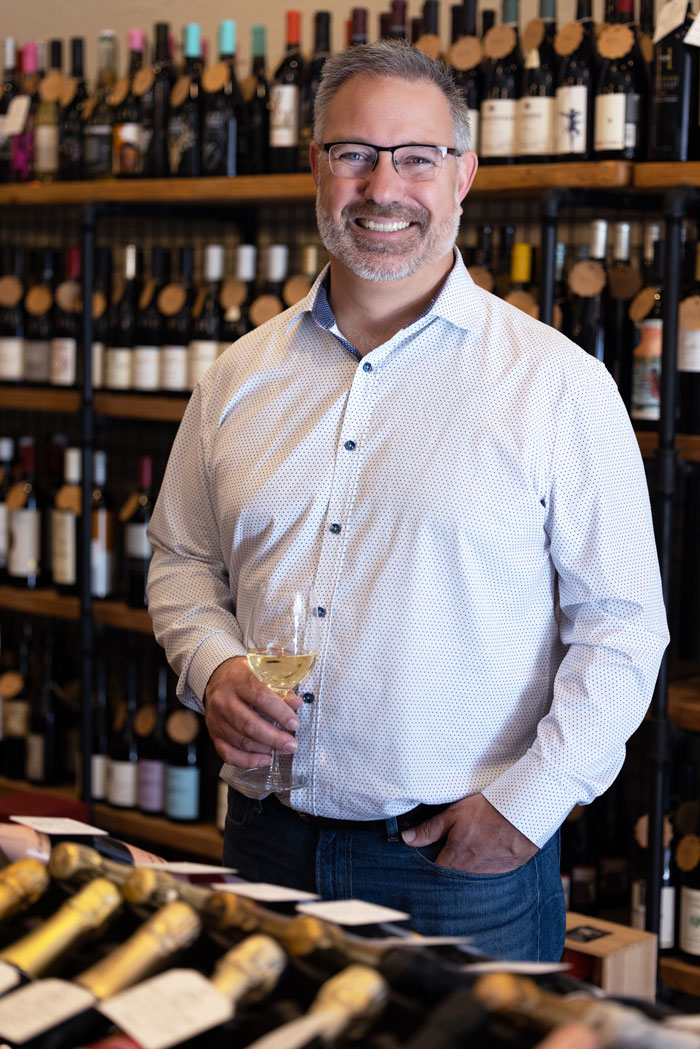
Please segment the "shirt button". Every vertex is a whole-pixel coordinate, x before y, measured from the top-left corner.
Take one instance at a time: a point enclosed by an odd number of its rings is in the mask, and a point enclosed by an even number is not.
[[[368,373],[372,372],[373,368],[372,364],[369,362],[365,362],[363,365],[363,370],[367,373]]]
[[[329,531],[333,534],[336,535],[341,532],[341,525],[337,523],[334,523],[330,525]]]
[[[347,451],[354,451],[356,447],[356,443],[353,440],[349,440],[345,442],[344,447]]]
[[[326,613],[326,611],[324,607],[318,606],[317,611],[318,618],[324,618]]]
[[[313,702],[315,698],[314,694],[309,692],[305,692],[302,696],[303,702],[309,704]]]

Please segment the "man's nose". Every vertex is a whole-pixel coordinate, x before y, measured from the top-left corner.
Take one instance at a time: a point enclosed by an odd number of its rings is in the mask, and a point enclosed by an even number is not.
[[[377,203],[393,202],[403,198],[404,190],[403,180],[394,167],[392,155],[387,152],[380,152],[377,163],[373,171],[366,177],[363,196]]]

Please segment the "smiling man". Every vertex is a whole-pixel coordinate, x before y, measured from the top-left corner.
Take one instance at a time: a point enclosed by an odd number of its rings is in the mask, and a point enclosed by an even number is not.
[[[325,64],[311,149],[319,229],[331,259],[305,300],[236,343],[212,366],[194,392],[172,451],[149,535],[155,548],[147,595],[156,633],[178,675],[180,700],[204,713],[230,788],[223,859],[248,879],[278,882],[333,898],[358,897],[404,911],[422,934],[466,934],[483,951],[506,958],[557,960],[564,938],[564,908],[559,871],[559,825],[575,803],[588,803],[612,783],[624,760],[625,742],[644,716],[668,638],[644,475],[636,439],[606,368],[559,334],[474,286],[454,245],[464,198],[476,172],[465,103],[445,68],[406,45],[381,42],[334,55]],[[312,582],[318,595],[319,657],[300,695],[281,699],[251,675],[242,638],[260,584],[277,594]],[[244,774],[269,763],[271,749],[281,750],[307,785],[283,795],[255,796]]]

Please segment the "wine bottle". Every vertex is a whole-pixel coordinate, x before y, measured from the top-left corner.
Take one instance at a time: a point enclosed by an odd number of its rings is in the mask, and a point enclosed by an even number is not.
[[[248,313],[251,326],[256,327],[266,322],[283,311],[284,307],[282,296],[284,284],[287,276],[288,254],[288,245],[274,244],[268,246],[265,257],[265,274],[262,288],[251,304]]]
[[[204,91],[202,125],[202,175],[223,176],[231,177],[246,173],[248,148],[248,116],[236,73],[235,59],[236,49],[236,22],[228,19],[221,22],[219,28],[219,61],[205,70],[201,79]]]
[[[474,151],[479,152],[479,128],[482,82],[481,72],[482,54],[481,44],[476,35],[476,0],[467,0],[462,4],[454,4],[451,8],[451,45],[445,57],[454,79],[461,91],[469,110],[469,123],[471,138],[471,147]]]
[[[418,44],[422,37],[424,32],[424,21],[422,16],[416,16],[410,18],[410,41],[412,45],[418,47]]]
[[[158,667],[157,690],[157,700],[155,704],[150,703],[139,707],[134,720],[134,730],[139,738],[138,779],[138,806],[141,811],[153,814],[163,812],[165,801],[166,744],[165,724],[167,712],[167,667],[162,661]]]
[[[694,278],[685,291],[679,312],[678,364],[679,399],[679,414],[678,423],[680,432],[688,434],[700,434],[700,240],[695,244],[695,255]]]
[[[255,292],[257,249],[255,245],[241,244],[236,247],[236,264],[235,277],[224,282],[221,292],[221,302],[223,313],[221,330],[222,350],[248,332],[251,327],[248,314]]]
[[[270,171],[275,174],[296,172],[298,165],[299,135],[299,91],[304,65],[300,44],[300,28],[301,14],[297,9],[286,12],[286,53],[275,71],[270,87],[270,150],[269,155]]]
[[[676,904],[675,865],[673,856],[674,834],[667,803],[664,817],[662,841],[663,849],[663,863],[660,908],[660,919],[658,949],[662,952],[669,952],[676,944],[676,930],[675,926]],[[648,857],[648,830],[649,816],[647,812],[637,819],[634,828],[634,846],[631,867],[631,927],[641,930],[646,929],[646,893],[649,862]],[[683,891],[681,882],[681,910],[683,907]]]
[[[663,324],[663,304],[662,287],[665,253],[665,241],[657,240],[654,245],[654,258],[649,283],[633,299],[629,308],[629,315],[635,325],[635,343],[632,370],[632,389],[630,415],[638,429],[653,429],[658,423],[660,402],[660,382],[662,358]]]
[[[645,157],[646,141],[644,114],[648,103],[648,70],[640,49],[634,21],[634,0],[617,0],[617,22],[600,33],[597,44],[601,60],[595,95],[594,132],[594,147],[595,159],[641,160]]]
[[[58,119],[58,170],[60,180],[78,180],[84,178],[83,159],[83,114],[88,95],[84,74],[83,37],[73,37],[70,42],[71,46],[71,77],[68,81],[60,98],[61,107]]]
[[[91,776],[91,792],[93,801],[101,801],[106,799],[108,778],[109,752],[108,708],[107,697],[107,664],[104,654],[99,653],[95,662],[92,719]]]
[[[92,343],[92,384],[94,389],[102,389],[105,384],[105,371],[106,351],[109,334],[109,326],[112,290],[112,253],[109,245],[98,245],[95,252],[93,296],[92,301],[93,338]]]
[[[168,121],[168,149],[170,174],[179,177],[198,177],[201,172],[202,104],[202,50],[200,26],[194,22],[185,26],[184,52],[185,64],[184,71],[171,90]]]
[[[55,503],[56,496],[63,482],[65,450],[67,446],[67,437],[63,434],[52,434],[49,439],[46,451],[44,481],[42,488],[42,500],[47,512],[42,512],[41,544],[41,557],[42,571],[46,576],[46,584],[50,582],[51,578],[52,526],[52,509]]]
[[[504,298],[511,285],[511,264],[512,250],[515,237],[515,226],[507,225],[499,228],[498,247],[498,255],[493,265],[494,293]]]
[[[80,308],[82,293],[80,280],[81,276],[81,249],[75,245],[67,249],[65,257],[65,278],[56,288],[53,318],[53,333],[50,342],[49,384],[64,387],[75,386],[79,378],[78,355],[78,346],[81,335],[81,315]]]
[[[136,342],[137,305],[139,296],[139,253],[136,244],[128,244],[125,249],[124,258],[123,283],[120,292],[116,293],[111,309],[108,340],[106,351],[106,386],[111,389],[127,390],[132,388],[132,380],[134,349]]]
[[[311,244],[302,246],[299,270],[291,274],[285,281],[282,291],[282,298],[285,306],[290,307],[305,298],[311,289],[319,269],[318,260],[318,249],[316,245]]]
[[[31,41],[25,44],[22,54],[21,102],[17,100],[14,107],[21,112],[18,118],[21,130],[11,136],[11,146],[10,177],[12,181],[23,182],[30,181],[34,176],[35,120],[39,99],[38,92],[40,78],[37,42]]]
[[[13,99],[18,96],[20,90],[17,71],[16,50],[16,43],[14,38],[7,36],[4,42],[4,57],[2,85],[0,89],[0,117],[5,117]],[[4,129],[4,122],[0,120],[0,183],[5,183],[11,181],[11,139]]]
[[[222,308],[220,298],[224,264],[224,247],[219,244],[208,244],[204,250],[204,281],[193,307],[192,336],[188,350],[189,361],[188,372],[188,388],[193,390],[208,368],[216,359],[221,349]]]
[[[608,315],[606,323],[606,362],[616,380],[620,394],[628,410],[631,402],[632,370],[632,358],[634,342],[634,326],[629,316],[630,301],[641,288],[641,276],[638,269],[630,265],[630,222],[617,222],[613,228],[613,242],[612,261],[608,271],[609,296],[608,301]]]
[[[481,27],[481,38],[483,39],[491,28],[496,24],[496,10],[493,8],[486,8],[481,11],[482,26]]]
[[[597,359],[607,364],[605,338],[608,306],[606,260],[607,221],[595,220],[591,225],[588,259],[579,261],[570,270],[568,280],[571,295],[569,303],[570,311],[569,327],[566,335]]]
[[[56,261],[54,249],[44,248],[34,251],[34,263],[32,267],[32,281],[24,298],[24,382],[40,385],[48,383],[50,374],[50,342],[52,334],[53,312],[53,287]]]
[[[22,631],[19,643],[17,671],[7,671],[2,677],[2,700],[3,774],[11,779],[21,779],[25,776],[26,762],[26,749],[29,726],[30,703],[29,698],[32,689],[31,672],[32,622],[25,619],[22,624]]]
[[[576,21],[561,28],[555,37],[554,48],[561,61],[556,92],[556,151],[560,160],[575,161],[591,159],[593,150],[594,98],[597,76],[597,56],[595,50],[594,23],[592,17],[591,0],[577,0]]]
[[[250,79],[252,87],[248,103],[249,160],[247,169],[250,174],[266,174],[269,170],[269,140],[270,136],[269,123],[269,85],[265,70],[266,32],[265,26],[258,25],[252,27],[252,66]]]
[[[170,28],[168,22],[157,22],[154,27],[155,43],[155,54],[152,67],[142,70],[136,77],[135,90],[140,102],[140,117],[142,130],[144,159],[143,174],[147,177],[167,177],[170,173],[168,154],[168,120],[170,93],[174,82],[174,75],[170,59],[169,40]]]
[[[153,461],[150,456],[139,457],[138,489],[127,499],[120,512],[124,538],[124,562],[125,580],[124,587],[126,602],[130,607],[147,607],[146,586],[152,551],[147,535],[147,529],[152,513],[152,483]]]
[[[0,870],[0,923],[4,923],[39,900],[49,887],[50,879],[46,866],[36,859],[30,858],[17,861]]]
[[[39,99],[36,112],[34,149],[35,159],[35,173],[40,182],[51,182],[57,177],[59,166],[59,130],[58,125],[59,101],[65,86],[62,71],[62,40],[53,40],[50,44],[50,69],[46,76],[41,79],[38,89]]]
[[[503,21],[501,25],[492,27],[484,39],[484,50],[488,59],[481,105],[480,136],[481,162],[485,164],[504,163],[514,163],[517,153],[517,105],[522,77],[522,60],[518,37],[519,0],[503,0]]]
[[[654,256],[656,243],[661,237],[662,229],[660,223],[656,222],[645,223],[643,236],[642,255],[642,284],[646,286],[654,281]]]
[[[8,247],[4,251],[3,275],[0,279],[0,382],[21,383],[24,377],[24,316],[22,306],[22,300],[24,296],[24,249],[20,246]]]
[[[22,437],[19,442],[20,470],[19,478],[7,494],[9,547],[8,552],[8,581],[22,588],[35,589],[43,583],[42,546],[42,511],[45,503],[36,481],[36,447],[33,437]]]
[[[135,90],[135,78],[142,68],[145,45],[145,34],[141,29],[133,28],[128,32],[129,63],[127,76],[115,84],[109,100],[115,112],[114,116],[112,150],[112,173],[118,177],[137,177],[143,175],[144,159],[144,141],[143,130],[140,120],[140,99]]]
[[[555,246],[554,279],[553,311],[552,324],[558,330],[563,332],[569,330],[570,324],[570,315],[568,297],[568,290],[565,277],[567,254],[567,243],[559,241]]]
[[[15,823],[0,824],[0,857],[9,863],[26,858],[36,858],[47,865],[52,858],[52,851],[55,846],[66,841],[72,842],[71,836],[39,832],[30,827]],[[100,856],[116,863],[132,865],[140,863],[154,863],[165,862],[161,857],[136,847],[107,835],[80,836],[81,846],[88,846]]]
[[[323,67],[330,52],[330,30],[331,14],[327,11],[317,11],[314,16],[314,44],[312,56],[305,64],[299,82],[299,94],[300,102],[298,154],[297,170],[304,172],[310,171],[309,150],[313,137],[315,102],[320,83]]]
[[[30,782],[43,785],[55,784],[60,781],[62,772],[61,763],[61,745],[56,708],[56,700],[53,676],[54,635],[49,629],[44,633],[42,651],[42,679],[41,686],[32,698],[26,744],[26,755],[25,778]]]
[[[351,12],[351,35],[350,46],[357,46],[367,42],[367,21],[368,13],[366,8],[354,7]]]
[[[406,21],[406,14],[407,4],[406,0],[391,0],[390,7],[390,14],[388,32],[388,39],[393,40],[407,40]]]
[[[138,679],[135,658],[129,657],[126,664],[125,699],[117,704],[112,723],[112,729],[109,746],[109,758],[107,792],[107,803],[120,808],[134,809],[138,806],[138,743],[134,728],[134,720],[138,704]]]
[[[115,596],[117,586],[117,560],[116,515],[106,488],[107,480],[107,456],[104,450],[95,450],[93,456],[93,484],[91,496],[92,529],[91,546],[91,593],[94,598],[102,599]]]
[[[135,390],[146,391],[155,391],[161,388],[161,351],[163,332],[163,318],[158,308],[158,299],[161,292],[170,279],[170,254],[168,250],[156,244],[151,251],[151,278],[144,285],[139,298],[136,319],[136,342],[133,352],[133,368],[132,385]]]
[[[650,103],[649,158],[654,161],[686,161],[700,158],[700,145],[698,141],[699,65],[693,47],[683,42],[693,22],[691,6],[688,2],[684,21],[654,45],[654,79]]]
[[[510,276],[510,287],[505,297],[505,301],[530,315],[534,317],[539,317],[539,309],[537,300],[533,293],[531,285],[532,277],[532,246],[527,243],[516,243],[512,244]]]
[[[540,0],[539,17],[528,24],[523,35],[523,44],[525,59],[516,114],[518,160],[523,163],[552,162],[556,151],[555,140],[555,92],[556,58],[554,48],[554,38],[556,31],[556,11],[555,0]]]
[[[9,524],[9,510],[7,499],[13,480],[14,440],[10,437],[0,437],[0,584],[6,583],[8,572]]]
[[[82,468],[80,448],[66,448],[64,458],[64,481],[57,493],[51,514],[51,578],[57,590],[61,593],[71,594],[78,591],[80,558],[79,549],[79,534],[81,507],[81,472]]]
[[[188,348],[191,338],[192,314],[195,292],[193,281],[193,249],[191,245],[185,245],[180,250],[179,280],[165,286],[158,296],[157,305],[163,319],[162,349],[160,383],[161,389],[167,392],[182,393],[188,389]]]
[[[97,52],[98,69],[96,90],[92,97],[86,101],[83,111],[84,122],[83,137],[83,156],[85,177],[92,180],[109,178],[112,174],[112,160],[114,112],[109,103],[116,80],[116,34],[112,29],[101,30],[98,37]]]
[[[193,712],[185,710],[176,710],[168,718],[166,724],[167,745],[165,779],[165,813],[170,819],[178,821],[197,821],[200,817],[200,787],[199,744],[201,729],[200,719]]]

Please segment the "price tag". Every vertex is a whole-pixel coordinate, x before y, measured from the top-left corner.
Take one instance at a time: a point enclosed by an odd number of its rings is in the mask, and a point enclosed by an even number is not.
[[[360,900],[351,899],[349,900],[327,901],[299,904],[296,910],[315,917],[341,925],[367,925],[390,921],[410,919],[410,914]]]
[[[540,975],[554,973],[568,970],[571,966],[567,963],[529,962],[507,961],[501,962],[493,960],[473,963],[462,966],[462,971],[468,974],[484,974],[494,972],[503,972],[526,975]]]
[[[12,966],[4,962],[0,962],[0,995],[4,994],[16,986],[20,981],[20,975],[18,970]]]
[[[700,16],[696,16],[688,32],[684,38],[684,43],[690,45],[700,47]]]
[[[138,867],[168,872],[173,874],[188,875],[196,875],[213,873],[218,875],[227,874],[236,874],[236,869],[209,864],[194,862],[179,861],[180,862],[138,862],[134,864]]]
[[[6,137],[22,133],[24,131],[29,113],[31,101],[29,95],[19,95],[12,99],[8,107],[5,118],[5,122],[4,133]]]
[[[39,832],[50,834],[73,836],[107,836],[107,831],[71,818],[31,816],[17,816],[11,815],[9,820],[31,828]]]
[[[201,974],[195,970],[173,969],[116,995],[99,1005],[99,1010],[145,1049],[167,1049],[231,1019],[234,1012],[233,1002],[220,992]]]
[[[92,994],[78,985],[54,978],[41,980],[23,987],[0,1000],[0,1036],[13,1044],[26,1042],[93,1006],[95,1000]]]
[[[660,9],[658,13],[656,27],[653,36],[653,43],[655,44],[672,32],[682,24],[685,19],[687,4],[687,0],[668,0]]]
[[[229,891],[236,895],[253,899],[258,901],[271,903],[278,902],[293,902],[303,900],[318,900],[318,895],[308,892],[268,883],[252,883],[243,882],[234,884],[228,883],[215,883],[210,887],[217,891]]]
[[[464,936],[422,936],[418,934],[411,935],[382,937],[378,938],[372,937],[371,941],[372,947],[387,948],[397,948],[420,949],[427,947],[469,945],[472,937]],[[363,938],[363,942],[370,942]]]

